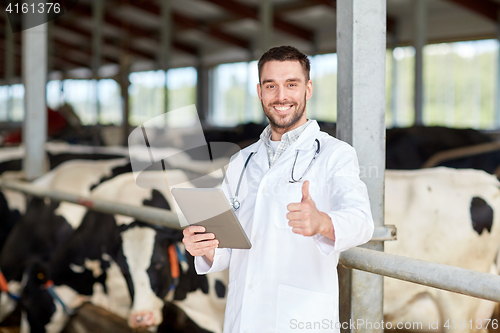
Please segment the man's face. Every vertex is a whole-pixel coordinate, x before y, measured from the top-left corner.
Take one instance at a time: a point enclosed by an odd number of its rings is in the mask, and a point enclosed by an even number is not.
[[[303,69],[299,61],[270,61],[265,63],[261,71],[261,83],[257,85],[257,92],[262,104],[263,109],[273,128],[288,131],[298,127],[307,121],[305,110],[306,106],[306,101],[310,99],[313,89],[311,80],[307,80]]]

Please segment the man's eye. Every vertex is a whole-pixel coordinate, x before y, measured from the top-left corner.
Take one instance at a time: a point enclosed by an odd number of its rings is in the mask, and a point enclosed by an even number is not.
[[[268,89],[272,89],[276,86],[272,85],[268,85],[267,87]]]

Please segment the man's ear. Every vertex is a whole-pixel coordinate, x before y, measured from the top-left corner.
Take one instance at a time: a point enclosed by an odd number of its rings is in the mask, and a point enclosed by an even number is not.
[[[261,93],[261,84],[259,83],[257,83],[257,94],[260,101],[262,102]]]
[[[312,80],[309,79],[307,83],[306,84],[306,100],[308,100],[312,97],[313,93],[313,85]]]

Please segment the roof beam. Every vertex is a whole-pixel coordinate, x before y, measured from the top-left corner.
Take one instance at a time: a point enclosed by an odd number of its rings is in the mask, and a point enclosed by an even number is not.
[[[75,66],[80,67],[87,67],[87,64],[77,60],[73,59],[73,57],[69,56],[65,50],[58,49],[57,55],[55,58],[60,62],[62,61]],[[18,40],[15,43],[15,55],[17,59],[21,59],[21,44]],[[18,70],[20,75],[21,65],[20,61],[15,61],[16,65],[16,70]],[[69,48],[69,44],[65,44],[59,40],[56,40],[55,43],[60,45],[61,43],[67,48]],[[5,37],[3,33],[0,32],[0,40],[2,41],[2,45]],[[78,47],[72,46],[71,48],[81,51]],[[4,52],[4,47],[0,46],[0,50]],[[59,69],[62,69],[61,66],[55,66]]]
[[[498,22],[498,13],[500,6],[495,2],[488,0],[447,0],[449,1],[466,8],[485,18],[487,18],[495,22]]]
[[[59,19],[55,21],[56,26],[70,31],[83,37],[87,39],[86,44],[91,43],[91,33],[85,29],[80,27],[80,26],[69,22],[68,20]],[[145,59],[154,60],[156,59],[154,54],[146,52],[141,48],[131,47],[130,51],[133,55],[145,58]],[[113,45],[120,48],[120,40],[117,38],[107,37],[103,37],[104,43],[109,45]]]
[[[125,25],[123,24],[123,20],[119,19],[108,13],[104,13],[104,22],[110,25],[120,29],[125,29],[128,34],[130,38],[143,38],[152,39],[159,44],[158,34],[156,30],[151,30],[145,29],[136,24],[129,22]],[[92,15],[91,7],[79,2],[79,4],[72,9],[73,14],[87,17],[91,17]],[[198,53],[196,48],[174,39],[172,44],[177,49],[192,55],[197,55]],[[128,41],[129,45],[132,45],[131,41]]]
[[[58,51],[55,53],[60,54],[61,49],[68,50],[77,51],[83,53],[88,59],[87,58],[87,63],[80,63],[81,66],[92,68],[88,65],[91,64],[92,54],[92,50],[91,52],[90,48],[77,45],[71,44],[62,39],[58,37],[55,37],[54,40],[58,50]],[[108,62],[117,64],[119,63],[119,59],[105,55],[101,57]]]
[[[194,29],[207,33],[210,36],[222,41],[247,49],[251,46],[249,41],[229,33],[225,32],[217,27],[211,26],[199,21],[175,12],[173,12],[173,22],[177,25],[181,26],[185,28]],[[161,11],[160,7],[153,2],[137,0],[130,0],[128,4],[135,7],[157,16]]]
[[[244,18],[249,18],[259,20],[259,16],[258,9],[254,7],[238,2],[234,0],[205,0],[221,7],[234,14]],[[275,14],[274,17],[274,27],[280,30],[295,36],[311,42],[314,38],[314,34],[311,30],[304,28],[300,27],[296,25],[283,20]]]

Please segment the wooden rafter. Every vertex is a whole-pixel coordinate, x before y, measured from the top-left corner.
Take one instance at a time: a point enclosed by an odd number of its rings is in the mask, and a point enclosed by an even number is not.
[[[69,22],[69,20],[64,20],[56,20],[55,25],[59,28],[65,29],[82,37],[86,39],[86,44],[90,45],[92,36],[92,33],[89,31],[76,24]],[[156,59],[154,54],[147,52],[140,48],[134,47],[132,46],[129,51],[132,55],[141,57],[150,60],[154,60]],[[113,45],[120,48],[120,39],[106,36],[103,39],[104,44]]]
[[[54,37],[54,42],[57,49],[57,54],[63,50],[77,51],[83,54],[87,57],[86,62],[81,64],[85,67],[89,67],[91,60],[92,53],[91,49],[87,46],[78,45],[72,44],[58,37]],[[119,63],[119,59],[115,57],[111,57],[103,54],[103,60],[112,63]]]
[[[104,19],[105,23],[117,28],[121,29],[125,29],[127,33],[131,39],[142,38],[151,39],[158,43],[159,43],[158,32],[155,30],[146,29],[132,22],[128,22],[125,26],[122,20],[117,18],[108,12],[105,12]],[[197,49],[174,38],[172,45],[177,49],[192,55],[197,55],[198,53]],[[85,17],[92,17],[92,12],[91,7],[84,4],[80,3],[72,10],[73,14]]]
[[[207,34],[212,37],[225,42],[247,49],[250,47],[250,42],[244,39],[224,31],[216,27],[205,24],[204,23],[173,11],[172,15],[174,24],[181,27],[186,28],[199,30]],[[154,3],[141,0],[130,0],[129,5],[155,15],[161,12],[161,8]]]
[[[498,22],[498,12],[500,8],[499,4],[493,1],[487,0],[447,0],[450,2],[454,3],[470,10],[478,14],[495,22]]]
[[[234,0],[205,0],[221,7],[237,16],[244,18],[249,18],[257,20],[259,19],[259,13],[257,8],[238,2]],[[288,22],[282,19],[276,14],[274,16],[274,27],[280,30],[305,40],[310,41],[314,40],[314,33],[310,30],[296,25]]]

